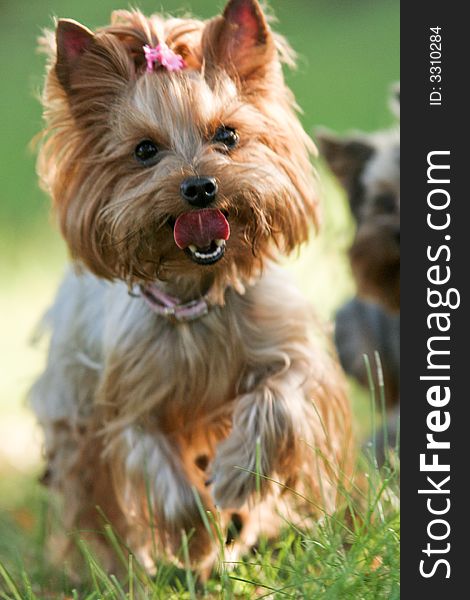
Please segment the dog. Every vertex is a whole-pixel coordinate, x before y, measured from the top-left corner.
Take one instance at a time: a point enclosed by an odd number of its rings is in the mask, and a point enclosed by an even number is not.
[[[38,158],[39,179],[51,197],[54,211],[73,263],[43,324],[52,331],[46,370],[32,387],[31,403],[45,434],[46,483],[62,495],[64,532],[79,531],[110,569],[116,566],[100,532],[104,517],[150,571],[162,555],[181,560],[181,545],[187,535],[190,564],[204,577],[216,563],[219,550],[212,527],[228,533],[227,556],[236,557],[254,545],[260,535],[275,536],[287,514],[294,520],[306,508],[319,507],[318,515],[336,510],[351,470],[353,451],[350,411],[340,367],[316,327],[312,309],[275,262],[303,242],[319,219],[316,180],[309,158],[316,148],[297,120],[294,97],[284,82],[282,63],[291,63],[294,57],[286,41],[272,30],[257,0],[230,0],[221,15],[207,21],[146,16],[137,11],[115,11],[108,25],[94,32],[72,20],[60,19],[54,32],[46,32],[41,43],[49,58],[43,101],[45,122]],[[73,544],[66,532],[56,543],[60,557],[71,551]]]
[[[318,131],[317,138],[321,154],[346,192],[351,212],[356,224],[356,234],[349,252],[350,262],[359,297],[381,304],[387,312],[398,313],[400,305],[400,134],[398,125],[385,130],[371,133],[354,133],[343,137],[324,129]],[[391,102],[392,110],[399,117],[399,86],[394,86]]]
[[[398,314],[387,313],[380,305],[355,297],[348,301],[337,311],[335,321],[335,341],[341,363],[346,372],[360,383],[364,387],[369,388],[370,383],[364,360],[364,354],[369,358],[373,382],[378,390],[378,365],[375,358],[376,350],[379,355],[387,409],[392,409],[398,404],[400,381],[400,318]]]
[[[337,311],[335,326],[335,341],[343,368],[363,386],[369,387],[368,375],[363,358],[366,354],[371,362],[371,371],[376,390],[379,384],[378,367],[374,358],[375,350],[379,353],[389,423],[388,428],[388,438],[391,445],[396,446],[398,432],[400,373],[400,141],[398,125],[389,129],[369,134],[361,133],[339,136],[324,129],[318,131],[317,138],[320,150],[328,165],[346,192],[351,212],[356,224],[356,232],[349,254],[352,273],[356,283],[358,296],[349,301]],[[399,119],[400,99],[399,84],[392,87],[390,103],[393,114]],[[377,443],[378,463],[384,462],[383,439]]]

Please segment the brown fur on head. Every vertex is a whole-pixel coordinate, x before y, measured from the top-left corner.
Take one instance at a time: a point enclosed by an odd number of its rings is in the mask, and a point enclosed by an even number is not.
[[[315,189],[309,154],[314,148],[296,118],[294,100],[283,79],[281,60],[288,48],[280,36],[273,34],[256,0],[230,0],[223,15],[205,22],[187,19],[146,18],[139,11],[114,11],[110,25],[92,32],[72,20],[59,20],[56,33],[57,49],[51,32],[43,40],[51,58],[44,95],[46,129],[39,160],[39,172],[44,186],[51,193],[63,234],[74,259],[101,277],[134,283],[158,279],[170,281],[188,291],[218,290],[219,300],[227,284],[239,288],[262,268],[265,259],[274,257],[277,249],[288,252],[307,238],[310,223],[317,220]],[[231,230],[224,257],[211,266],[195,264],[175,243],[172,227],[179,215],[193,209],[180,196],[181,181],[190,176],[215,177],[219,191],[212,206],[226,214]],[[185,59],[186,69],[169,73],[162,68],[146,73],[143,46],[164,42]],[[157,164],[144,168],[134,157],[134,149],[142,140],[152,140],[160,150]],[[219,126],[234,128],[238,135],[238,145],[230,151],[211,140]]]
[[[370,134],[356,133],[342,137],[325,130],[318,131],[318,139],[320,150],[331,169],[347,193],[351,211],[357,226],[356,235],[349,252],[352,271],[357,284],[359,295],[379,302],[392,312],[400,309],[400,141],[398,128],[394,127],[388,130]],[[392,110],[399,117],[399,86],[393,89]]]

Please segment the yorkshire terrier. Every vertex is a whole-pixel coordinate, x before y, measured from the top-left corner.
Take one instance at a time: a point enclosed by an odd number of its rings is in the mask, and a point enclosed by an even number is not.
[[[63,496],[64,530],[78,531],[113,564],[100,533],[103,514],[118,535],[150,568],[162,553],[178,556],[183,531],[187,531],[191,564],[203,574],[213,567],[218,550],[203,511],[212,511],[210,523],[228,532],[233,557],[255,544],[259,535],[275,536],[284,518],[302,514],[304,497],[310,514],[334,511],[353,461],[350,415],[339,364],[317,333],[311,307],[275,264],[278,258],[305,241],[319,214],[310,154],[316,150],[297,119],[294,97],[283,81],[282,63],[292,62],[292,52],[283,37],[273,32],[257,0],[230,0],[222,14],[208,21],[144,16],[138,11],[115,11],[108,25],[94,32],[72,20],[58,20],[55,34],[47,31],[41,43],[50,58],[43,98],[45,122],[38,163],[39,177],[49,194],[74,264],[45,320],[52,332],[47,368],[32,389],[32,404],[45,433],[46,482]]]
[[[372,133],[355,133],[341,137],[326,130],[319,131],[317,137],[322,154],[332,171],[346,191],[352,214],[357,226],[355,238],[349,252],[352,271],[357,285],[358,293],[361,297],[377,302],[390,312],[398,312],[400,305],[400,134],[398,125],[389,129]],[[399,87],[395,86],[390,104],[394,113],[399,117]]]
[[[374,359],[374,352],[378,351],[381,361],[386,403],[389,412],[389,442],[396,444],[400,378],[400,137],[398,125],[389,129],[369,134],[357,133],[341,137],[326,130],[319,131],[317,137],[320,149],[327,163],[346,191],[352,215],[356,223],[356,234],[349,252],[350,263],[357,287],[358,296],[346,303],[337,313],[335,332],[336,344],[343,369],[363,385],[368,386],[368,379],[363,356],[368,355],[371,361],[374,383],[378,385],[377,368]],[[400,99],[400,85],[395,85],[392,90],[390,105],[395,116],[399,119]],[[381,463],[382,444],[377,445],[378,457]]]

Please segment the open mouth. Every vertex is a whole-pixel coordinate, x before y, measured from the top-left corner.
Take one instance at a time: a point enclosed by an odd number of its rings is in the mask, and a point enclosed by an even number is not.
[[[192,244],[185,249],[186,254],[195,262],[202,265],[207,265],[216,263],[225,253],[225,240],[221,239],[212,240],[207,248],[202,249]]]
[[[226,242],[229,238],[230,234],[230,226],[224,214],[219,209],[202,209],[186,212],[179,216],[174,223],[173,228],[174,239],[177,246],[184,251],[196,263],[202,265],[209,265],[214,264],[222,258],[225,252]]]

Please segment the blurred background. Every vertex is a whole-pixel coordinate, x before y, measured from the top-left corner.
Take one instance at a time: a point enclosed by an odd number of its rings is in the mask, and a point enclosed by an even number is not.
[[[40,469],[40,435],[26,406],[27,391],[44,360],[44,347],[33,347],[31,343],[36,323],[51,301],[67,261],[66,253],[49,212],[48,198],[38,189],[35,173],[35,158],[30,142],[41,127],[41,112],[38,100],[43,77],[44,59],[36,53],[36,39],[43,28],[52,26],[54,16],[73,18],[92,28],[106,23],[112,9],[129,7],[125,0],[0,0],[0,121],[2,132],[0,140],[0,525],[0,557],[7,549],[5,531],[10,527],[32,528],[34,519],[24,499],[35,490],[34,480]],[[279,22],[275,27],[286,36],[299,55],[298,70],[286,74],[303,112],[301,120],[310,134],[317,125],[324,125],[339,132],[355,129],[370,131],[386,127],[393,121],[386,104],[390,82],[399,80],[399,0],[270,0],[270,5]],[[324,225],[320,235],[288,262],[288,266],[323,318],[329,318],[342,301],[354,292],[345,255],[352,233],[352,226],[343,194],[319,163],[324,212]],[[147,13],[160,11],[181,15],[189,11],[202,18],[213,16],[223,7],[223,2],[211,0],[141,0],[131,3]],[[359,415],[358,429],[368,428]],[[357,388],[351,391],[359,404]]]

